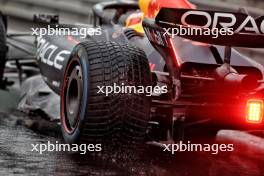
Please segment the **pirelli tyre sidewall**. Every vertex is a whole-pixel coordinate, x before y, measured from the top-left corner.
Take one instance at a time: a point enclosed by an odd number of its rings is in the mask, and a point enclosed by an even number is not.
[[[71,143],[78,143],[80,139],[81,131],[81,126],[84,121],[86,112],[86,108],[88,105],[88,91],[86,91],[78,92],[79,96],[78,95],[77,101],[80,101],[77,114],[75,113],[77,120],[75,125],[71,129],[69,126],[66,112],[68,107],[67,106],[67,100],[66,102],[67,96],[67,92],[69,88],[69,78],[72,71],[77,67],[79,67],[81,72],[82,78],[80,79],[84,80],[88,80],[89,70],[88,56],[85,50],[81,45],[76,46],[72,52],[72,53],[66,68],[63,80],[61,95],[61,116],[62,130],[63,136],[66,142]],[[82,81],[82,87],[83,88],[79,87],[77,88],[84,90],[89,90],[89,88],[88,81]]]

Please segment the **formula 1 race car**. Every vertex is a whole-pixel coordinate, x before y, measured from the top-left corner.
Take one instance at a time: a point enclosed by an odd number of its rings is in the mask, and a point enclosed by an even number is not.
[[[61,100],[60,111],[63,137],[67,143],[98,142],[109,142],[114,144],[171,141],[175,142],[191,138],[197,135],[215,135],[219,129],[263,129],[264,125],[263,116],[263,81],[264,69],[261,65],[237,52],[233,47],[264,48],[264,42],[263,17],[256,19],[244,12],[219,12],[204,10],[196,10],[193,5],[184,0],[180,1],[168,1],[164,2],[160,1],[148,1],[148,7],[133,1],[120,2],[115,1],[99,3],[94,6],[94,21],[92,25],[71,25],[59,24],[57,16],[43,15],[35,16],[35,22],[41,23],[49,30],[58,30],[63,27],[72,30],[84,28],[90,28],[94,30],[92,35],[85,37],[77,35],[40,35],[36,29],[36,36],[21,34],[6,34],[7,18],[2,15],[0,21],[0,73],[2,88],[8,81],[3,77],[4,61],[14,60],[17,65],[19,72],[29,72],[23,67],[35,64],[25,61],[34,59],[44,80],[53,91],[60,95]],[[214,37],[211,32],[215,29],[230,29],[234,29],[233,34]],[[19,57],[12,57],[12,48],[19,49],[28,55]],[[175,31],[199,29],[201,35],[190,33],[181,34]],[[107,13],[108,8],[115,11],[113,16]],[[205,36],[206,28],[209,34]],[[154,2],[159,4],[155,6]]]

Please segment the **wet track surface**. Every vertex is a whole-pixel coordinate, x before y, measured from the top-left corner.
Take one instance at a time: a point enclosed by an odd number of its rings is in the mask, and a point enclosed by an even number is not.
[[[150,175],[157,176],[177,176],[175,175],[186,176],[192,175],[199,176],[204,176],[208,175],[213,176],[223,175],[228,176],[264,176],[264,156],[254,154],[254,149],[250,152],[244,151],[240,151],[240,148],[235,148],[236,152],[228,153],[221,153],[217,155],[213,155],[208,153],[200,153],[202,152],[190,153],[186,152],[173,155],[164,153],[160,148],[148,148],[144,149],[143,154],[133,159],[124,156],[119,159],[105,160],[99,157],[94,157],[90,155],[83,155],[64,152],[45,152],[42,154],[35,152],[31,152],[32,148],[31,144],[53,142],[57,141],[62,142],[61,137],[50,137],[46,135],[41,135],[20,125],[15,116],[2,113],[0,115],[0,175],[92,175],[99,176],[125,175],[146,176]],[[133,156],[138,156],[134,152]]]

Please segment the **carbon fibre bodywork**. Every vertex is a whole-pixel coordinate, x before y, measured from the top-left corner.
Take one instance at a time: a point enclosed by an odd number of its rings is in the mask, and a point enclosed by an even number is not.
[[[102,35],[95,36],[87,36],[87,38],[83,38],[80,36],[43,36],[37,38],[37,57],[39,67],[44,78],[47,83],[56,93],[60,93],[60,84],[62,80],[64,71],[71,52],[78,43],[88,40],[107,41],[111,41],[123,44],[132,44],[144,50],[149,59],[149,63],[155,65],[153,71],[165,71],[165,63],[162,57],[151,45],[146,36],[141,36],[131,29],[128,29],[118,25],[111,27],[102,27]],[[183,70],[187,65],[194,64],[204,64],[210,66],[216,67],[223,64],[224,51],[224,47],[220,46],[215,46],[213,50],[211,45],[207,45],[176,37],[173,41],[178,55],[181,60]],[[247,71],[256,75],[259,79],[263,79],[263,73],[264,67],[233,49],[231,65],[241,70],[240,74],[247,72]],[[60,69],[54,67],[54,64],[47,64],[47,59],[51,62],[55,62],[58,54],[64,58],[57,62],[62,66]],[[215,57],[215,49],[219,54],[219,59]],[[55,48],[49,45],[54,45],[57,50],[47,49],[48,48]],[[91,26],[79,26],[79,28],[84,27],[93,27]],[[43,52],[45,48],[45,54]]]

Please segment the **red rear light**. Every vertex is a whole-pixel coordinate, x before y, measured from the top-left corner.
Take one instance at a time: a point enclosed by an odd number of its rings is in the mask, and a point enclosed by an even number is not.
[[[263,100],[251,99],[249,101],[248,99],[247,106],[247,110],[246,119],[248,123],[262,123],[263,117]]]

